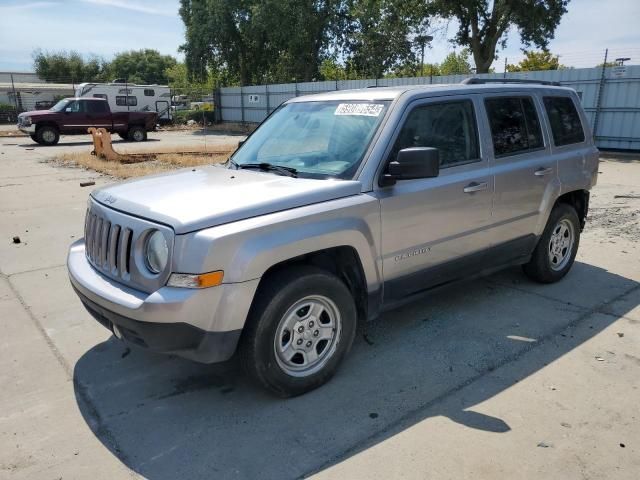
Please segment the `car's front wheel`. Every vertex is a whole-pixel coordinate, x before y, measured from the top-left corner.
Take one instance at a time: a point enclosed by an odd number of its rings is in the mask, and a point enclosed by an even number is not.
[[[264,280],[252,307],[240,346],[241,359],[248,374],[273,393],[285,397],[300,395],[318,387],[330,379],[353,343],[357,321],[354,300],[347,286],[335,275],[316,267],[300,266],[271,275]]]
[[[580,236],[580,222],[574,206],[563,203],[559,203],[553,208],[544,231],[529,262],[523,266],[524,272],[532,279],[542,283],[552,283],[558,281],[564,277],[573,265],[579,244]]]
[[[59,131],[54,126],[44,125],[46,126],[39,127],[36,132],[36,142],[42,145],[52,146],[57,144],[59,140]]]

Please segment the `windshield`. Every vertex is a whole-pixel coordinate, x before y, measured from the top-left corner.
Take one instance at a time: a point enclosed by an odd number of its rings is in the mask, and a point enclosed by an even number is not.
[[[50,110],[51,111],[56,112],[60,112],[64,111],[68,104],[72,103],[73,101],[74,100],[65,99],[61,100],[53,106]]]
[[[295,169],[299,176],[317,178],[351,178],[359,166],[360,162],[388,107],[389,101],[364,102],[344,101],[322,102],[297,102],[284,105],[271,115],[254,133],[232,157],[232,161],[239,166],[249,164],[266,163]]]

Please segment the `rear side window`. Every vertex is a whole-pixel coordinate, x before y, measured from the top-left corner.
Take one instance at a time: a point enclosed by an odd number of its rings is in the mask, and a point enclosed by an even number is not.
[[[88,102],[85,103],[87,103],[86,107],[87,111],[87,113],[103,113],[107,112],[107,103],[103,101],[92,101]]]
[[[479,160],[478,137],[472,101],[465,100],[433,104],[417,107],[412,110],[402,128],[391,153],[391,159],[394,160],[400,150],[412,147],[433,147],[439,150],[441,168],[472,162]]]
[[[535,150],[543,147],[543,142],[539,119],[533,102],[530,97],[498,97],[486,99],[485,103],[491,129],[495,156],[503,156],[523,153],[529,150]]]
[[[147,96],[155,96],[155,92],[154,89],[144,89],[144,95]]]
[[[579,115],[572,99],[568,97],[544,97],[544,103],[551,128],[555,146],[559,146],[583,142],[585,138]]]
[[[119,106],[136,106],[137,104],[137,98],[134,96],[116,96],[116,105]]]

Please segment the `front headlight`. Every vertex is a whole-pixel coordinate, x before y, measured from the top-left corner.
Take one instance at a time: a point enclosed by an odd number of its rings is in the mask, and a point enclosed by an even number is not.
[[[156,230],[146,238],[145,257],[147,268],[155,274],[157,274],[165,270],[168,261],[169,253],[169,248],[165,236],[160,231]]]
[[[23,120],[23,124],[26,126],[30,126],[32,122],[31,117],[24,117]]]

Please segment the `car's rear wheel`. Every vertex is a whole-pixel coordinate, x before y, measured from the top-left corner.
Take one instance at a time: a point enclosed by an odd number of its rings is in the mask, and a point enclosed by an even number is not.
[[[315,267],[301,266],[271,275],[264,280],[253,304],[240,346],[241,359],[247,373],[270,391],[280,396],[287,397],[303,394],[320,386],[331,378],[352,344],[356,327],[356,309],[352,295],[344,283],[335,275]]]
[[[147,140],[147,133],[144,127],[140,126],[132,126],[128,132],[128,139],[135,142],[141,142]]]
[[[31,134],[29,135],[32,140],[37,143],[39,143],[38,140],[38,138],[36,134]]]
[[[524,272],[532,279],[542,283],[552,283],[560,280],[566,275],[573,265],[579,244],[580,236],[580,222],[576,210],[571,205],[560,203],[553,208],[544,231],[529,262],[523,266]]]
[[[128,132],[127,134],[123,133],[118,133],[118,135],[122,140],[127,141],[129,140]]]
[[[36,132],[36,142],[40,144],[49,146],[57,144],[59,140],[59,131],[54,126],[44,125],[46,126],[39,127]]]

